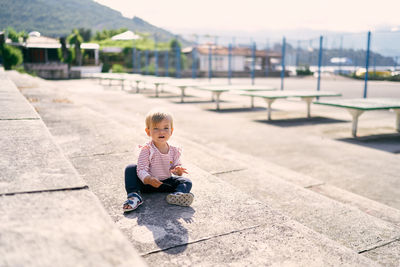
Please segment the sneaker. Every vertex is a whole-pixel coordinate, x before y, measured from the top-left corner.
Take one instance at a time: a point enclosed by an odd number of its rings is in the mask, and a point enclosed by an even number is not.
[[[129,212],[134,210],[138,208],[143,202],[143,201],[140,195],[136,193],[132,193],[128,194],[128,199],[124,202],[123,207],[123,211],[125,212]]]
[[[166,198],[167,203],[175,205],[184,206],[189,206],[192,204],[194,197],[195,196],[191,193],[187,193],[177,192],[176,193],[168,194]]]

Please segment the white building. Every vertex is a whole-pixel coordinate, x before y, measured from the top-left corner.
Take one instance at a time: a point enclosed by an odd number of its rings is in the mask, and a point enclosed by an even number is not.
[[[183,53],[193,57],[194,48],[196,52],[195,54],[198,59],[198,63],[199,71],[208,71],[210,66],[209,62],[211,53],[211,70],[214,72],[225,72],[229,71],[229,51],[228,47],[220,46],[216,46],[212,44],[204,44],[196,47],[190,47],[183,49]],[[231,71],[236,72],[247,72],[251,70],[253,62],[252,49],[247,47],[236,47],[232,48],[231,59]],[[258,71],[267,70],[273,71],[276,65],[280,62],[281,54],[276,52],[261,50],[255,50],[255,70]]]

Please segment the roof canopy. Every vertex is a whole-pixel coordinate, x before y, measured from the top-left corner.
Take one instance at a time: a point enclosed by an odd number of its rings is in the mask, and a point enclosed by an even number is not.
[[[61,48],[61,45],[58,39],[56,39],[48,37],[34,35],[30,35],[26,42],[26,45],[24,45],[28,48]]]
[[[137,35],[131,31],[127,31],[120,34],[116,35],[115,35],[110,39],[114,40],[134,40],[142,38],[138,35]]]
[[[94,50],[98,50],[100,48],[99,44],[95,43],[82,43],[80,46],[81,49]]]

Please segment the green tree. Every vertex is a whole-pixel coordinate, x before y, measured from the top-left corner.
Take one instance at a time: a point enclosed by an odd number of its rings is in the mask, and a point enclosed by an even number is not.
[[[113,29],[109,30],[103,29],[103,31],[98,31],[95,33],[94,40],[99,41],[101,41],[109,39],[113,36],[124,32],[128,30],[127,28],[121,28],[119,29]]]
[[[28,39],[28,35],[25,31],[17,32],[11,27],[8,27],[7,30],[8,34],[7,35],[8,38],[12,40],[12,42],[17,43],[19,43],[21,41],[26,41],[27,37]]]
[[[80,47],[83,41],[83,39],[79,33],[80,32],[76,29],[74,29],[72,34],[67,38],[69,44],[74,46],[75,54],[75,64],[79,66],[83,65],[82,64],[82,53]]]
[[[181,49],[181,45],[179,41],[176,39],[172,39],[170,42],[169,47],[170,45],[170,50],[173,51],[175,51],[176,47],[178,46],[180,50]]]
[[[61,62],[68,63],[68,68],[71,65],[75,58],[75,52],[73,48],[69,48],[69,50],[66,45],[66,39],[65,37],[61,37],[60,40],[61,48],[58,49],[58,56]]]
[[[91,29],[79,28],[79,33],[82,37],[84,42],[89,42],[91,40],[92,36],[92,34]]]
[[[11,39],[12,42],[17,43],[19,42],[19,36],[17,32],[11,27],[8,27],[7,30],[8,34],[8,38]]]
[[[21,51],[19,49],[12,46],[6,45],[5,44],[0,47],[1,51],[1,55],[3,59],[4,68],[7,70],[11,70],[13,66],[16,66],[21,64],[23,60],[23,56]]]

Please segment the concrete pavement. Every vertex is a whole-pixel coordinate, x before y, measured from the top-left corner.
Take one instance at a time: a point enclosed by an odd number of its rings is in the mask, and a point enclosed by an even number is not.
[[[40,86],[22,90],[39,112],[55,139],[78,172],[100,200],[114,221],[130,240],[149,265],[293,265],[394,265],[398,260],[398,211],[383,204],[357,195],[333,186],[335,176],[331,175],[329,182],[320,180],[322,172],[317,175],[304,174],[285,166],[296,156],[296,152],[307,145],[310,150],[297,160],[305,165],[313,151],[326,151],[317,147],[324,143],[336,149],[328,151],[336,156],[338,148],[342,149],[349,145],[333,140],[325,132],[322,140],[316,133],[320,134],[327,125],[311,124],[299,127],[296,131],[252,121],[256,117],[265,115],[263,108],[255,112],[224,112],[215,113],[203,108],[212,103],[202,102],[203,94],[192,98],[200,98],[199,103],[179,105],[169,98],[156,99],[145,95],[130,95],[86,81],[47,82],[39,80]],[[121,204],[125,196],[123,188],[123,170],[126,165],[134,161],[137,155],[135,145],[147,141],[143,129],[143,118],[149,107],[163,104],[176,114],[176,127],[173,140],[184,147],[185,160],[195,183],[194,192],[197,198],[191,208],[170,207],[164,203],[164,194],[146,195],[146,203],[136,212],[125,216],[121,215]],[[348,157],[361,154],[361,165],[374,153],[364,148],[350,146]],[[271,152],[275,148],[281,165],[264,159],[259,152],[265,152],[264,143]],[[243,105],[238,98],[228,96],[225,104],[235,107]],[[295,102],[287,113],[301,114],[303,108]],[[384,156],[389,166],[394,169],[395,155]],[[268,137],[277,133],[282,139],[261,139],[264,135]],[[389,170],[385,181],[396,181]],[[280,155],[278,144],[285,147],[285,155]],[[371,216],[363,203],[374,208]],[[381,191],[386,190],[390,184],[383,183]],[[294,140],[286,145],[285,137]],[[394,190],[388,198],[396,197]],[[238,133],[245,142],[239,142]],[[363,175],[375,167],[371,166]]]
[[[146,266],[136,251],[113,223],[95,195],[87,188],[87,183],[83,181],[69,161],[64,156],[38,114],[4,73],[0,73],[0,134],[1,138],[0,147],[1,152],[0,167],[0,266]]]

